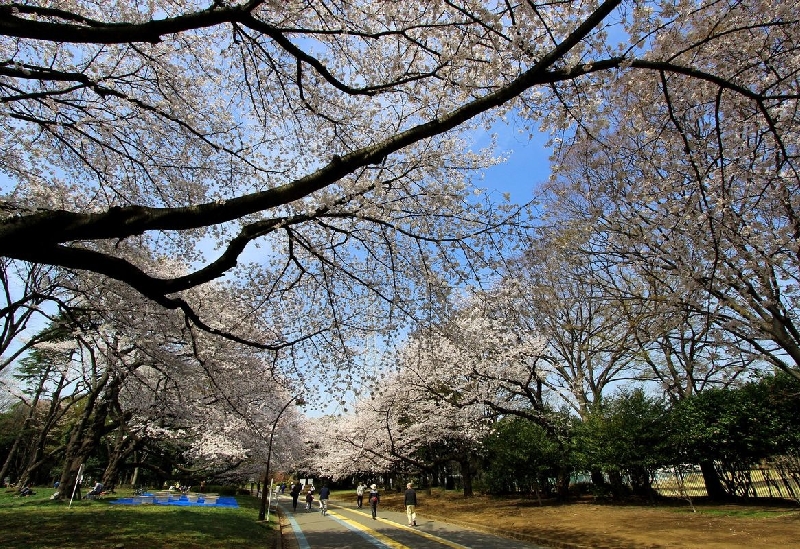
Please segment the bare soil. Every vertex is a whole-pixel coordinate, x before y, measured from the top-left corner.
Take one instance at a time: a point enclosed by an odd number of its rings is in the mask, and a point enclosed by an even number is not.
[[[553,548],[574,549],[590,548],[641,549],[774,549],[800,547],[800,506],[795,502],[783,500],[722,505],[694,502],[694,511],[687,501],[662,500],[654,504],[623,504],[599,503],[590,498],[565,504],[545,502],[541,505],[535,499],[482,497],[465,498],[455,493],[418,490],[418,516],[455,523]],[[381,507],[403,511],[402,494],[386,493],[382,494]]]

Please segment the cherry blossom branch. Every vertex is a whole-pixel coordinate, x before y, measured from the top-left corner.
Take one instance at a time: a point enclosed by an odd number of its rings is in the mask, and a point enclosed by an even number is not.
[[[5,219],[0,224],[0,254],[33,261],[30,249],[19,236],[25,234],[25,241],[36,240],[45,248],[49,245],[79,240],[120,239],[154,230],[187,230],[232,221],[241,217],[293,202],[324,188],[360,168],[381,162],[387,156],[417,142],[452,130],[475,116],[508,102],[530,87],[553,79],[553,75],[546,70],[559,60],[619,4],[622,0],[607,0],[568,37],[538,63],[508,85],[494,92],[470,102],[438,118],[398,133],[377,144],[358,149],[342,157],[336,156],[325,166],[305,177],[275,188],[230,199],[184,207],[158,208],[139,206],[114,207],[105,212],[85,214],[62,211],[46,211]],[[82,261],[84,253],[77,250],[72,258],[68,258],[75,248],[52,249],[54,259],[92,270],[92,261]],[[39,259],[46,254],[37,253]]]

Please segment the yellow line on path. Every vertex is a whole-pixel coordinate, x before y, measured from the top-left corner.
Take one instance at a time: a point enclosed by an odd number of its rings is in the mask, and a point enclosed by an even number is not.
[[[409,547],[398,542],[381,533],[351,519],[346,517],[339,513],[328,510],[328,513],[339,520],[346,523],[352,527],[365,532],[385,545],[394,549],[410,549]],[[376,519],[380,521],[384,519]]]
[[[332,514],[340,520],[346,522],[352,526],[368,533],[383,543],[397,549],[411,549],[366,526],[351,519],[345,517],[340,513],[328,510],[328,514]],[[454,549],[470,549],[470,548],[418,529],[409,527],[405,525],[379,517],[375,520],[377,520],[414,533],[415,534]],[[361,512],[347,509],[352,512]],[[329,510],[332,505],[329,502]],[[344,509],[346,509],[339,506],[335,506]]]

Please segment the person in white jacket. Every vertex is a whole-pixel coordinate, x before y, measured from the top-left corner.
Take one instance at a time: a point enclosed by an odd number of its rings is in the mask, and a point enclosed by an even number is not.
[[[357,508],[363,508],[363,501],[364,493],[367,487],[360,481],[356,489],[357,503]]]

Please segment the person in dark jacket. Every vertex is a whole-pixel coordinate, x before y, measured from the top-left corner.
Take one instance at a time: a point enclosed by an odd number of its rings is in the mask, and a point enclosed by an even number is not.
[[[376,519],[377,507],[379,503],[380,497],[379,493],[375,484],[370,485],[369,502],[371,507],[372,517],[374,519]]]
[[[417,504],[416,493],[412,487],[412,483],[409,482],[407,485],[407,490],[405,491],[404,502],[406,509],[408,521],[408,526],[416,526],[416,514],[415,509]]]
[[[292,501],[293,511],[296,511],[299,496],[302,490],[302,486],[298,480],[293,486],[290,492],[291,498],[292,496]]]
[[[330,489],[326,482],[322,487],[319,494],[320,508],[322,515],[327,515],[327,506],[328,500],[330,496]]]
[[[314,495],[314,491],[313,484],[308,490],[305,497],[306,501],[306,510],[309,511],[312,509],[312,505],[315,497]]]

